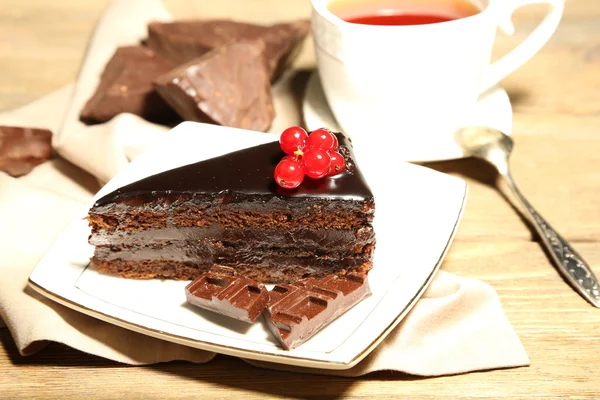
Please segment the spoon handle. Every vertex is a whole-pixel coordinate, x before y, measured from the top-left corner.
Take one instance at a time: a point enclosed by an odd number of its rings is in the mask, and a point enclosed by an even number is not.
[[[520,192],[509,173],[501,174],[524,208],[531,222],[541,238],[542,242],[548,251],[558,270],[581,296],[590,302],[594,307],[600,307],[600,285],[598,280],[589,266],[577,252],[572,248],[570,244],[555,231],[550,225],[531,205]]]

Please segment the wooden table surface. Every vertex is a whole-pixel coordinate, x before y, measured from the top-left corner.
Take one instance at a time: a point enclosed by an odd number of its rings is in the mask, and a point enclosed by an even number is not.
[[[393,373],[377,373],[358,379],[304,375],[253,368],[235,358],[219,356],[207,366],[180,362],[144,367],[124,366],[54,344],[32,357],[20,357],[7,329],[0,329],[0,398],[137,398],[261,398],[290,396],[300,398],[359,398],[448,399],[462,398],[571,399],[600,399],[600,310],[592,308],[565,284],[518,213],[494,187],[496,176],[491,168],[473,159],[429,164],[433,168],[466,178],[471,189],[464,220],[442,269],[460,275],[482,279],[496,288],[506,313],[523,342],[532,362],[531,367],[474,373],[447,377],[424,379]],[[567,0],[564,19],[551,41],[531,61],[503,82],[513,103],[516,147],[512,162],[513,176],[534,205],[581,253],[600,277],[600,0]],[[107,0],[0,0],[0,110],[19,106],[62,86],[75,78],[88,38]],[[513,37],[500,36],[496,48],[499,55],[517,44],[539,20],[545,8],[533,5],[516,13],[517,34]],[[221,0],[239,7],[280,7],[283,19],[309,14],[309,0],[267,1]],[[186,7],[186,0],[165,1],[174,16],[187,16],[189,6],[197,16],[203,12],[195,3]]]

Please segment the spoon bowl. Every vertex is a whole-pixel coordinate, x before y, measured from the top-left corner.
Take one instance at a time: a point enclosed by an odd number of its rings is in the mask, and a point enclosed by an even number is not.
[[[455,137],[462,148],[472,155],[476,155],[480,157],[494,150],[498,149],[503,151],[509,155],[512,151],[514,143],[511,137],[496,129],[485,127],[465,127],[456,132]]]
[[[498,169],[500,173],[509,173],[508,166],[508,160],[513,149],[514,143],[511,137],[498,130],[487,127],[476,127],[467,127],[459,129],[455,134],[455,140],[461,147],[466,154],[487,161]]]
[[[493,128],[476,126],[461,128],[455,134],[455,140],[463,150],[466,155],[482,159],[494,166],[510,188],[525,211],[525,215],[534,227],[557,269],[580,295],[596,307],[600,307],[600,291],[599,282],[588,265],[566,240],[555,231],[550,225],[533,207],[525,198],[517,187],[510,173],[509,164],[509,158],[514,146],[513,140],[507,135]]]

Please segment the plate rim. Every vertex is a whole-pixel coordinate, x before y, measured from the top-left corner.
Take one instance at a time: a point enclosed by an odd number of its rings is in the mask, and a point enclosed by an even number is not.
[[[28,286],[41,295],[69,308],[105,322],[142,334],[174,343],[206,351],[259,361],[291,365],[310,368],[318,368],[332,370],[345,370],[354,367],[372,352],[404,318],[421,297],[435,277],[453,242],[463,216],[468,195],[468,187],[463,180],[463,194],[461,204],[451,232],[439,257],[426,279],[413,297],[389,324],[375,338],[348,361],[323,360],[308,357],[288,356],[280,354],[272,354],[257,350],[242,349],[238,347],[217,344],[203,340],[190,338],[141,325],[91,308],[67,298],[46,288],[32,279],[33,271],[28,280]],[[289,362],[280,363],[282,358]]]

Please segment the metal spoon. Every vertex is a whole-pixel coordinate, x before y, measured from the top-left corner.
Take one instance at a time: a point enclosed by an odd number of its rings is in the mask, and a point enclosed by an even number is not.
[[[505,134],[495,129],[484,127],[466,127],[456,132],[455,138],[466,154],[485,160],[496,168],[525,210],[525,214],[534,227],[541,238],[543,244],[548,251],[558,270],[580,295],[596,307],[600,307],[600,291],[599,282],[588,265],[566,240],[559,235],[539,213],[535,210],[518,189],[510,174],[508,159],[513,148],[513,140]]]

